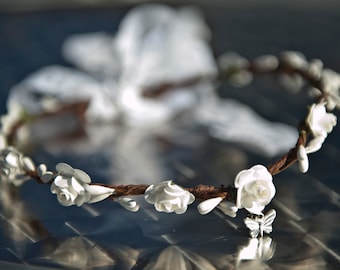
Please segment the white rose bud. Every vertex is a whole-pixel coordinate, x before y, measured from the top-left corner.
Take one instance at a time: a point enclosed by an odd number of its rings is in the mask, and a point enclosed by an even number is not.
[[[90,185],[91,179],[89,175],[83,171],[79,169],[74,169],[66,163],[59,163],[56,167],[58,174],[55,178],[51,186],[51,192],[57,195],[59,203],[65,206],[75,205],[80,206],[84,203],[94,203],[105,199],[114,193],[115,189],[99,185]]]
[[[177,214],[181,214],[185,213],[189,204],[193,203],[195,199],[194,195],[187,191],[181,187],[175,184],[171,180],[169,181],[162,182],[158,184],[151,185],[146,189],[145,194],[145,198],[147,202],[154,205],[156,210],[160,212],[164,212],[169,213],[175,212]]]
[[[272,175],[268,172],[267,168],[261,165],[256,165],[249,169],[239,172],[235,179],[235,186],[238,190],[237,191],[237,196],[236,205],[239,209],[244,208],[251,213],[255,214],[260,215],[265,206],[270,203],[276,192],[275,187],[272,181]]]
[[[200,203],[197,207],[198,210],[200,214],[204,215],[209,213],[215,208],[219,205],[222,200],[222,198],[221,197],[218,197],[214,198],[208,199]]]

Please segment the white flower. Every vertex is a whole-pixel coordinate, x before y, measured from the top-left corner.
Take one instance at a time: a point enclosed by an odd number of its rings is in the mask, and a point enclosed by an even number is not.
[[[14,184],[16,186],[20,185],[30,178],[26,173],[27,172],[35,170],[35,166],[32,160],[28,157],[26,157],[14,147],[7,147],[0,150],[0,175],[2,179],[6,179],[10,183]]]
[[[328,110],[333,110],[335,107],[340,108],[340,98],[339,94],[340,86],[340,75],[336,72],[330,69],[324,69],[322,73],[321,82],[322,87],[323,91],[327,94],[326,99],[327,103],[326,105]]]
[[[299,145],[297,152],[297,158],[299,162],[299,168],[302,173],[308,172],[309,163],[308,159],[307,154],[312,153],[318,151],[321,147],[327,136],[329,132],[330,133],[337,122],[337,119],[335,115],[331,113],[327,113],[326,110],[325,103],[315,104],[315,103],[310,106],[308,114],[306,118],[306,122],[313,136],[313,137],[307,144],[305,148],[303,145]]]
[[[335,115],[331,113],[327,113],[326,111],[325,104],[321,103],[322,104],[314,104],[316,103],[312,104],[309,110],[309,113],[306,119],[306,122],[310,129],[314,137],[322,136],[323,138],[327,137],[327,133],[330,133],[335,125],[336,125],[337,119]]]
[[[84,203],[88,201],[90,196],[86,193],[85,186],[89,184],[91,181],[90,177],[84,172],[78,169],[74,169],[67,164],[63,163],[59,163],[56,167],[58,174],[54,180],[51,186],[51,192],[57,196],[59,203],[65,206],[75,205],[80,206]]]
[[[309,162],[306,149],[303,145],[301,145],[298,147],[297,156],[299,163],[299,168],[302,173],[304,173],[308,171],[309,166]]]
[[[267,168],[262,165],[256,165],[249,169],[239,172],[235,179],[235,186],[237,189],[237,196],[236,205],[239,209],[244,208],[251,213],[255,214],[260,215],[265,206],[271,201],[275,194],[275,187],[272,181],[272,175],[268,172]]]
[[[202,202],[197,206],[197,208],[200,214],[204,215],[209,213],[215,208],[216,208],[223,199],[221,197],[217,197],[215,198],[209,199]]]
[[[114,193],[114,189],[98,185],[90,185],[91,180],[88,174],[83,171],[79,169],[74,169],[67,164],[63,163],[59,163],[56,167],[58,174],[55,178],[51,186],[51,192],[57,196],[59,203],[65,206],[75,205],[80,206],[84,203],[92,203],[97,202],[106,198]]]
[[[188,205],[194,202],[195,198],[194,195],[187,191],[181,187],[175,184],[171,181],[165,181],[155,185],[151,185],[146,189],[145,194],[145,198],[147,202],[154,205],[157,211],[162,212],[170,213],[174,212],[177,214],[181,214],[186,212]]]

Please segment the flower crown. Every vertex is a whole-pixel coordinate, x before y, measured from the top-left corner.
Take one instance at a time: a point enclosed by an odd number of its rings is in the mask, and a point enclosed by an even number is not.
[[[308,63],[300,54],[293,52],[285,52],[278,57],[266,55],[249,61],[234,54],[228,54],[220,58],[220,79],[227,79],[232,83],[239,85],[249,82],[252,75],[270,73],[280,74],[290,79],[299,77],[310,84],[315,101],[309,106],[307,115],[301,122],[298,128],[298,137],[295,146],[270,166],[257,165],[239,172],[235,177],[234,185],[228,186],[222,185],[218,187],[203,185],[192,187],[181,187],[170,180],[150,185],[144,184],[112,185],[92,183],[89,175],[82,170],[73,168],[64,162],[56,165],[55,171],[48,169],[45,164],[35,164],[30,157],[24,155],[15,145],[19,145],[18,135],[25,124],[42,116],[28,115],[21,106],[10,106],[7,115],[2,116],[1,120],[0,145],[0,173],[1,181],[19,186],[28,180],[34,180],[40,184],[48,184],[52,193],[56,195],[60,205],[67,206],[89,204],[105,200],[116,202],[126,209],[133,212],[138,211],[139,206],[132,196],[143,195],[148,203],[153,204],[156,210],[160,212],[182,214],[186,212],[189,205],[196,200],[200,201],[197,207],[200,214],[206,215],[217,207],[230,217],[235,217],[239,209],[244,208],[250,215],[243,220],[250,231],[250,235],[254,238],[272,232],[272,224],[276,216],[275,210],[264,211],[275,195],[276,191],[273,181],[274,176],[297,162],[301,173],[307,173],[309,165],[308,155],[320,150],[326,138],[336,124],[337,117],[329,111],[340,108],[340,99],[339,95],[340,75],[329,69],[324,69],[321,60],[312,60]],[[82,117],[88,104],[82,102],[64,106],[59,106],[56,110],[46,112],[42,115],[57,115],[68,109],[73,109]]]

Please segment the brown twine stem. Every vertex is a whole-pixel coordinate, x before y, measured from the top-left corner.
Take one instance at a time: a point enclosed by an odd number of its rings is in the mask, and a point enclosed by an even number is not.
[[[193,187],[183,188],[194,195],[196,199],[205,200],[213,198],[220,197],[224,200],[233,200],[235,196],[235,188],[230,186],[226,186],[222,185],[219,187],[204,185],[200,185]],[[141,195],[145,194],[146,189],[151,185],[144,185],[146,184],[135,185],[131,184],[127,185],[107,185],[98,183],[94,185],[99,185],[115,189],[115,194],[111,195],[112,199],[123,196],[132,196]]]
[[[297,160],[297,155],[298,147],[301,145],[305,146],[307,138],[307,136],[306,131],[302,130],[299,136],[295,147],[291,149],[284,155],[278,160],[273,164],[268,166],[268,171],[273,175],[275,175],[281,172],[289,167],[294,164]]]
[[[255,75],[276,74],[298,74],[302,77],[312,86],[318,89],[322,92],[324,92],[321,78],[313,76],[308,70],[303,68],[295,67],[284,61],[278,57],[279,63],[277,67],[271,70],[265,70],[258,66],[255,61],[250,60],[247,68],[244,68]],[[189,86],[194,85],[200,82],[210,80],[208,81],[213,81],[217,79],[210,77],[202,76],[181,80],[183,81],[171,82],[167,81],[159,83],[158,85],[152,85],[143,87],[142,96],[150,98],[157,98],[162,95],[176,88],[181,87],[185,87]],[[228,74],[222,68],[219,73],[217,80],[223,80],[228,78]]]

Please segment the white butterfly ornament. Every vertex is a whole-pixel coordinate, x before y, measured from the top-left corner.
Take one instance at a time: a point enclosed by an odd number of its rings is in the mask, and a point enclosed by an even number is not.
[[[272,209],[268,211],[266,215],[258,216],[254,218],[252,218],[248,217],[244,219],[244,222],[247,227],[250,231],[250,234],[252,238],[256,238],[260,233],[261,238],[262,237],[264,232],[268,234],[272,232],[272,224],[276,216],[276,210]]]

